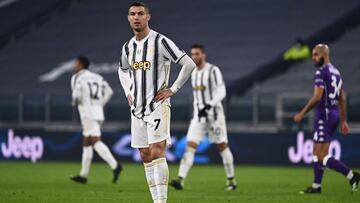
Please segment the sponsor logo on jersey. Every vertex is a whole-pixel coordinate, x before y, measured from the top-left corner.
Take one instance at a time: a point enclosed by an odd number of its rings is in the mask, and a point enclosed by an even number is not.
[[[202,91],[206,90],[206,86],[202,85],[197,86],[193,87],[193,90],[196,91]]]
[[[145,70],[145,71],[150,69],[151,65],[151,62],[147,61],[140,61],[138,62],[133,62],[131,65],[132,69],[135,70]]]

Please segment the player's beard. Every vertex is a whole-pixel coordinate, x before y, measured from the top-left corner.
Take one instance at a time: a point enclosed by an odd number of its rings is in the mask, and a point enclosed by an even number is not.
[[[146,28],[141,27],[139,28],[134,28],[132,29],[136,32],[141,32]]]
[[[145,26],[139,27],[137,27],[133,26],[133,30],[136,32],[141,32],[145,30]]]
[[[314,63],[315,66],[318,67],[322,67],[324,63],[324,59],[322,56],[319,61]]]

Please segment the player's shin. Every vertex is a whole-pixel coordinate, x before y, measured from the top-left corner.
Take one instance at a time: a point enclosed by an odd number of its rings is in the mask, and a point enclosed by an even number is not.
[[[166,202],[167,198],[168,187],[169,171],[166,159],[167,158],[164,157],[153,160],[154,168],[154,179],[157,191],[157,193],[158,203],[162,202]]]
[[[312,186],[313,188],[317,188],[321,187],[322,180],[324,172],[324,170],[321,162],[320,164],[317,156],[313,156],[313,164],[314,176],[314,180]]]
[[[108,147],[101,141],[97,141],[94,145],[94,148],[95,150],[104,161],[108,163],[112,170],[116,169],[117,165],[117,162],[111,153]]]
[[[232,152],[230,150],[228,146],[226,149],[220,152],[220,154],[222,158],[223,163],[226,174],[228,179],[233,179],[235,175],[234,172],[234,164]]]
[[[188,146],[187,145],[186,150],[181,160],[179,169],[178,176],[184,179],[185,179],[188,173],[192,166],[194,161],[194,157],[195,155],[196,149]]]
[[[157,197],[157,190],[154,178],[154,165],[151,161],[150,163],[144,163],[144,166],[146,178],[148,184],[152,199],[153,199],[154,203],[156,203],[158,198]]]
[[[81,177],[87,177],[89,173],[90,167],[92,161],[93,155],[93,150],[92,146],[85,146],[83,147],[82,158],[82,164],[80,174]]]
[[[350,180],[351,180],[353,176],[353,172],[344,164],[340,161],[335,159],[336,158],[331,157],[331,155],[327,155],[324,159],[323,161],[323,165],[342,174]]]

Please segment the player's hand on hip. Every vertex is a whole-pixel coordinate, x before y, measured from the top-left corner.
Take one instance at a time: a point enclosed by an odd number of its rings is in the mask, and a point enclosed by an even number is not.
[[[168,98],[174,95],[174,93],[168,88],[164,89],[163,89],[157,92],[157,93],[154,100],[156,102],[162,101],[162,102],[166,100]]]
[[[128,95],[127,98],[129,107],[130,106],[134,105],[133,104],[133,99],[131,95]]]
[[[345,136],[349,133],[349,127],[347,122],[342,122],[341,125],[340,129],[341,133]]]
[[[205,104],[205,107],[200,110],[198,114],[198,117],[201,117],[199,118],[203,117],[207,117],[208,113],[206,112],[210,109],[211,109],[212,106],[208,104]]]
[[[304,116],[305,115],[301,112],[297,113],[293,118],[293,119],[295,123],[299,123],[303,120]]]

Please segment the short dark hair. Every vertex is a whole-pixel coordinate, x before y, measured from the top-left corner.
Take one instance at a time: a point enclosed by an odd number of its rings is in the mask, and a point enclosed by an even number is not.
[[[85,56],[81,55],[77,57],[78,62],[82,65],[84,69],[88,69],[90,64],[90,60]]]
[[[133,3],[129,5],[128,9],[130,9],[132,7],[144,7],[146,12],[149,13],[150,13],[150,9],[149,8],[145,3],[138,1],[134,2]]]
[[[201,44],[193,44],[191,47],[191,49],[200,49],[204,54],[205,52],[205,46]]]

